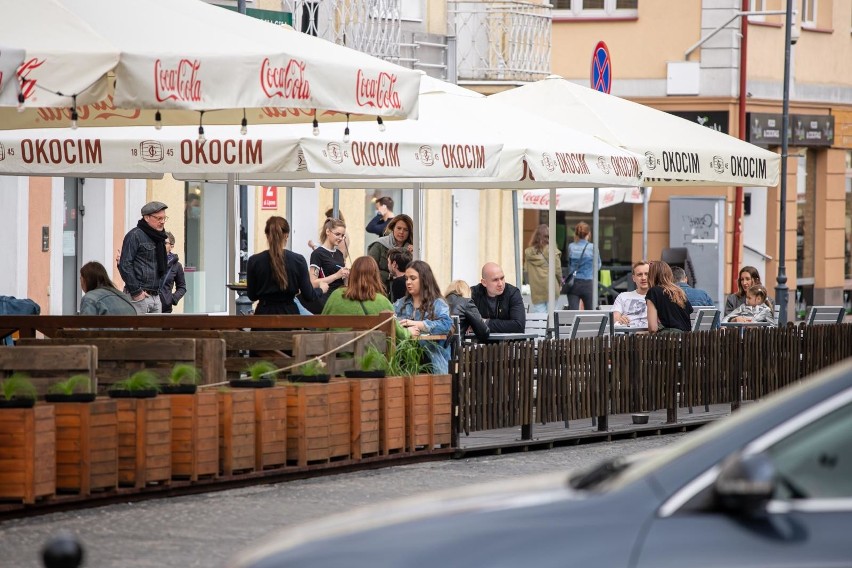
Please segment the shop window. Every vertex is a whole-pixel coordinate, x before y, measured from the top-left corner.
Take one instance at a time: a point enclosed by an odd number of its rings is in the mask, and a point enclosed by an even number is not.
[[[553,17],[581,18],[634,18],[638,16],[638,0],[551,0],[554,10]]]
[[[797,214],[796,237],[797,265],[797,280],[800,285],[813,285],[814,271],[814,259],[815,187],[816,181],[814,151],[809,149],[805,154],[798,157],[797,182]]]
[[[228,292],[226,285],[228,281],[227,264],[228,244],[225,223],[227,216],[227,192],[224,184],[191,182],[185,185],[185,210],[184,219],[186,230],[186,255],[184,264],[187,287],[187,293],[183,301],[185,313],[226,313],[228,309]]]

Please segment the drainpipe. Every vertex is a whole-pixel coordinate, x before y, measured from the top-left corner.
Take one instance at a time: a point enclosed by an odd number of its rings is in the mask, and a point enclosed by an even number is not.
[[[747,142],[746,106],[747,84],[747,52],[748,16],[744,14],[741,18],[741,39],[739,73],[738,116],[738,130],[740,139]],[[735,292],[738,288],[738,274],[740,267],[740,251],[742,247],[742,223],[744,194],[742,186],[737,186],[735,192],[732,255],[731,290]],[[750,0],[742,0],[742,12],[748,12],[750,8]]]

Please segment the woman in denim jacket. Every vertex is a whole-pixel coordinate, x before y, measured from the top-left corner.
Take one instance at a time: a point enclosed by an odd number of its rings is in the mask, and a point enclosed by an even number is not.
[[[406,284],[406,295],[393,305],[400,324],[410,332],[412,336],[449,334],[452,328],[452,320],[449,307],[442,295],[430,267],[426,262],[418,260],[411,263],[405,272]],[[428,340],[419,342],[429,353],[433,374],[448,374],[450,351],[449,342]]]
[[[594,245],[588,240],[590,236],[590,226],[584,222],[579,222],[575,228],[575,240],[568,246],[568,263],[567,276],[576,271],[574,283],[571,289],[567,291],[568,309],[578,311],[580,299],[583,301],[583,309],[588,310],[596,309],[593,303],[593,273]],[[600,259],[598,259],[598,268],[600,268]]]

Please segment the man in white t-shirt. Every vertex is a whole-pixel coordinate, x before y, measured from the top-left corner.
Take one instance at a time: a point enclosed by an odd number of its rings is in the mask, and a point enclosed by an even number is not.
[[[613,315],[615,324],[633,327],[647,327],[647,306],[645,297],[649,289],[649,264],[643,260],[633,264],[632,278],[636,286],[636,290],[624,292],[618,295],[613,305]]]

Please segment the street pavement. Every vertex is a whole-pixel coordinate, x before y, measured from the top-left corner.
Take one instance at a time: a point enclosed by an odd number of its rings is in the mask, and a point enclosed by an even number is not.
[[[49,537],[61,529],[71,530],[84,543],[86,556],[83,566],[89,568],[220,567],[235,553],[272,531],[292,524],[311,520],[337,512],[430,491],[522,476],[587,467],[599,461],[664,446],[680,438],[683,433],[538,451],[425,463],[319,477],[310,479],[189,496],[112,505],[96,508],[0,522],[0,567],[35,568],[41,566],[40,549]]]

